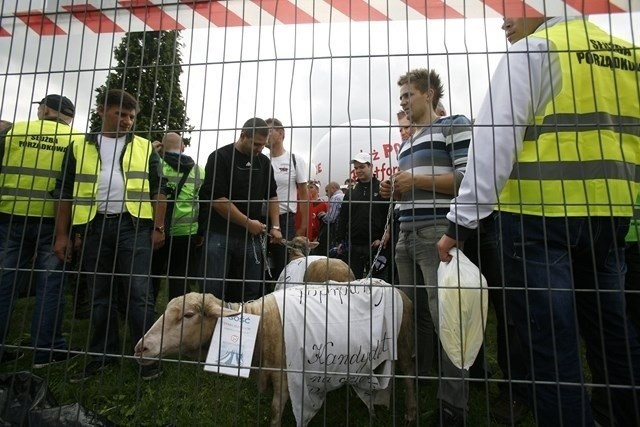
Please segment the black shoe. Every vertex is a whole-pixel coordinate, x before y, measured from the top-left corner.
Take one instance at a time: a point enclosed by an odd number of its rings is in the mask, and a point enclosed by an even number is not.
[[[75,357],[79,354],[75,353],[70,353],[69,350],[54,350],[49,353],[48,358],[44,358],[41,360],[35,360],[33,366],[34,369],[44,368],[51,365],[73,359]]]
[[[528,403],[522,399],[513,395],[511,396],[507,393],[501,393],[497,400],[492,405],[490,411],[491,415],[499,422],[504,424],[513,425],[521,423],[530,411]]]
[[[155,361],[155,363],[149,365],[145,365],[141,367],[141,378],[146,381],[152,380],[158,378],[161,374],[159,363]]]
[[[107,361],[102,362],[102,361],[95,360],[86,365],[82,371],[77,372],[69,377],[69,383],[78,383],[83,382],[92,377],[96,375],[100,372],[106,369],[111,362]]]
[[[24,353],[20,351],[10,351],[6,350],[0,352],[0,364],[11,362],[14,362],[20,359],[24,356]]]
[[[439,408],[434,415],[431,421],[430,425],[433,427],[465,427],[464,417],[464,413],[462,410],[441,402],[439,402]]]

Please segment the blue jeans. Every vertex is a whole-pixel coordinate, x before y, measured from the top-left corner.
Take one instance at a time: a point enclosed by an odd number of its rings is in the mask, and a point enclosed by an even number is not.
[[[259,237],[249,235],[237,236],[211,232],[208,236],[207,241],[205,267],[207,273],[202,292],[207,293],[212,293],[218,298],[225,301],[244,302],[260,298],[263,293],[263,276],[264,256]]]
[[[626,317],[623,291],[625,270],[624,239],[628,229],[628,219],[600,217],[582,218],[548,218],[501,213],[507,311],[513,320],[526,353],[532,382],[531,392],[534,412],[538,425],[590,426],[595,425],[585,385],[584,368],[582,363],[580,337],[584,340],[587,359],[595,383],[607,386],[617,423],[622,426],[640,425],[640,392],[634,389],[640,385],[640,346],[636,332]]]
[[[414,340],[418,373],[422,378],[430,374],[434,351],[434,330],[438,331],[438,304],[437,269],[440,263],[436,248],[436,243],[447,230],[447,225],[438,224],[420,228],[413,231],[400,231],[400,236],[396,248],[395,260],[398,271],[399,284],[413,302],[414,308],[414,329],[416,336]],[[447,378],[439,381],[438,399],[462,411],[466,411],[469,393],[468,385],[464,379],[469,377],[468,371],[457,368],[450,360],[444,351],[440,352],[441,372],[442,376]]]
[[[8,333],[11,313],[18,294],[22,276],[32,274],[36,295],[34,311],[31,326],[31,344],[44,351],[36,351],[35,358],[36,363],[48,361],[50,349],[67,349],[66,341],[61,334],[64,305],[63,263],[53,254],[54,225],[49,223],[37,223],[25,222],[25,217],[13,216],[10,221],[0,223],[0,325],[1,343],[5,344]]]
[[[86,275],[92,303],[91,324],[92,337],[89,351],[102,354],[93,358],[96,360],[105,360],[121,353],[117,305],[119,289],[127,294],[121,299],[127,303],[126,316],[129,324],[132,346],[134,346],[155,321],[153,288],[150,274],[152,249],[150,236],[152,225],[151,220],[140,220],[126,213],[111,219],[98,214],[89,226],[84,241],[82,257],[82,274]]]

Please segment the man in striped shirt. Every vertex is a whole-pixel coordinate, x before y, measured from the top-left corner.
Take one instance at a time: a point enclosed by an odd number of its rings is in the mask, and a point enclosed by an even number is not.
[[[381,195],[388,197],[392,195],[400,204],[400,234],[396,249],[395,259],[400,285],[414,303],[416,330],[416,360],[419,377],[425,377],[430,374],[434,351],[433,344],[433,334],[438,325],[437,270],[440,261],[436,249],[436,243],[447,227],[446,216],[451,198],[455,195],[466,169],[467,153],[471,138],[471,121],[464,116],[439,117],[435,111],[444,91],[439,75],[433,70],[415,69],[400,77],[400,104],[415,129],[413,136],[402,143],[398,156],[399,171],[392,179],[381,184]],[[438,419],[434,420],[436,425],[462,425],[467,411],[468,389],[463,380],[469,373],[455,367],[443,351],[440,365],[442,376],[454,378],[440,381],[438,397],[439,403]]]

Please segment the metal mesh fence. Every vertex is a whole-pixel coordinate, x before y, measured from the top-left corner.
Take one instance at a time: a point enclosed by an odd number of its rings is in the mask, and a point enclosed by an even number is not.
[[[640,52],[637,47],[638,5],[637,1],[306,1],[51,1],[2,2],[0,20],[0,166],[0,419],[8,424],[111,425],[611,425],[640,425],[640,344],[638,340],[638,165],[640,161]]]

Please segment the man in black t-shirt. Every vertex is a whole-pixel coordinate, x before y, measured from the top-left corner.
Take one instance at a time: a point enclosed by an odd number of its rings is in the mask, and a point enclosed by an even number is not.
[[[264,250],[265,239],[270,236],[272,242],[277,243],[282,239],[279,221],[279,206],[274,177],[269,159],[261,153],[267,141],[269,127],[263,119],[253,118],[244,123],[239,139],[235,143],[219,148],[210,155],[206,164],[204,182],[200,190],[200,200],[209,204],[210,209],[201,209],[199,225],[200,233],[206,235],[206,258],[205,263],[206,279],[203,292],[213,293],[216,297],[229,301],[249,301],[261,297],[263,292]],[[267,215],[271,225],[268,231]]]

